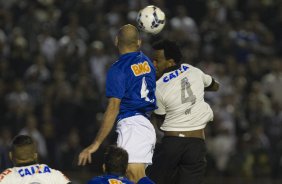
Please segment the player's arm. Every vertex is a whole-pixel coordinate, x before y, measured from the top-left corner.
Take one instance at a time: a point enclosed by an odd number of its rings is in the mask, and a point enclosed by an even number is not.
[[[219,87],[219,83],[213,78],[212,77],[212,81],[210,85],[206,87],[205,86],[205,91],[218,91]]]
[[[80,153],[79,158],[78,165],[85,165],[87,162],[91,163],[91,154],[95,152],[100,146],[111,130],[113,126],[119,111],[121,100],[123,97],[125,93],[125,89],[126,77],[124,73],[122,72],[117,68],[111,68],[108,72],[107,76],[106,85],[106,95],[109,99],[108,105],[105,113],[103,119],[101,126],[96,137],[91,145],[86,148]]]
[[[116,119],[119,112],[120,104],[121,100],[117,98],[111,97],[113,98],[109,98],[109,102],[105,113],[104,115],[102,124],[98,133],[93,143],[93,144],[97,144],[100,145],[104,140],[110,132],[114,124]]]
[[[105,113],[103,119],[102,123],[97,135],[92,144],[82,151],[79,156],[79,160],[78,165],[84,165],[88,162],[90,163],[92,162],[91,155],[93,153],[98,149],[111,130],[115,122],[117,116],[119,112],[119,109],[121,100],[117,98],[111,97],[113,98],[109,98],[109,102]]]
[[[204,84],[204,88],[205,86],[204,90],[207,91],[217,91],[219,88],[219,84],[214,78],[207,74],[206,74],[200,70],[199,71],[201,74],[202,80]]]

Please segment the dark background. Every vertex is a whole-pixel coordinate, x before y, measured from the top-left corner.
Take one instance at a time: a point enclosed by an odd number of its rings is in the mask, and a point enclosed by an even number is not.
[[[114,142],[114,133],[107,139],[100,150],[94,156],[94,164],[82,168],[76,166],[77,155],[95,136],[100,124],[107,101],[104,88],[106,72],[109,66],[117,59],[118,55],[113,43],[116,32],[122,24],[131,23],[136,25],[135,18],[138,10],[150,4],[158,5],[167,15],[166,25],[160,36],[178,41],[185,56],[185,62],[195,65],[216,78],[222,84],[219,93],[209,93],[205,96],[215,113],[214,122],[209,124],[206,129],[208,154],[207,183],[273,183],[282,179],[282,100],[281,96],[282,84],[282,0],[276,0],[161,0],[147,1],[139,0],[12,0],[6,1],[0,0],[0,157],[0,171],[11,166],[7,156],[7,152],[12,137],[20,133],[32,135],[37,142],[41,161],[65,172],[78,183],[101,173],[102,152],[105,146]],[[142,33],[143,43],[142,51],[151,56],[150,35]]]

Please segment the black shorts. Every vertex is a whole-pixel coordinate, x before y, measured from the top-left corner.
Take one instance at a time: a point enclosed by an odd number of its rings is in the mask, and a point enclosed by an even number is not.
[[[154,154],[153,159],[153,165],[147,169],[147,175],[157,184],[202,184],[204,180],[204,177],[206,165],[206,158],[205,160],[206,152],[206,148],[205,141],[199,138],[171,137],[164,137],[159,147]]]

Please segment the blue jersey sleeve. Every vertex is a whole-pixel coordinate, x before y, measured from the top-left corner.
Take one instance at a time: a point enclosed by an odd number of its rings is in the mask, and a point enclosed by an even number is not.
[[[113,97],[121,99],[124,97],[125,93],[126,83],[125,84],[126,79],[125,74],[119,70],[119,69],[115,67],[111,67],[109,71],[108,72],[106,82],[106,95],[108,98]]]

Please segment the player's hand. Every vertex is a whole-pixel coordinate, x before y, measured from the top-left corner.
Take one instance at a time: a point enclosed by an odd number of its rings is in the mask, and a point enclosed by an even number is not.
[[[91,163],[92,161],[91,155],[98,150],[99,146],[98,144],[91,144],[91,145],[84,149],[79,155],[78,165],[81,166],[79,165],[83,166],[87,164],[87,163]]]

